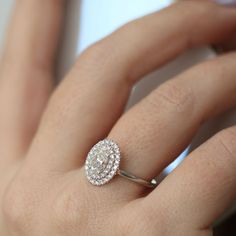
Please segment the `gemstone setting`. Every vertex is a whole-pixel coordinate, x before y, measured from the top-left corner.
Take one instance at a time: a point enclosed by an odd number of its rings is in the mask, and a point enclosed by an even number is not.
[[[88,154],[87,157],[85,164],[85,168],[86,176],[89,182],[94,185],[103,185],[110,181],[116,174],[119,168],[120,160],[121,156],[120,151],[118,146],[114,141],[107,139],[101,141],[94,145]]]

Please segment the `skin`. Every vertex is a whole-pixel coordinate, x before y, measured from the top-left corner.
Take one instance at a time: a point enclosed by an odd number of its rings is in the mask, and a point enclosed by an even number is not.
[[[62,83],[55,90],[54,75],[54,68],[59,36],[64,14],[65,2],[61,0],[17,0],[0,67],[0,105],[1,109],[0,130],[0,235],[38,236],[53,235],[104,235],[154,235],[171,235],[208,236],[212,235],[211,224],[236,200],[236,127],[231,127],[217,134],[190,154],[182,164],[172,173],[153,191],[119,177],[115,177],[110,183],[100,187],[92,186],[86,179],[84,173],[84,163],[87,153],[94,144],[107,136],[119,143],[123,154],[121,168],[131,171],[138,176],[149,179],[159,174],[186,146],[204,121],[231,108],[236,106],[236,54],[232,52],[204,62],[186,71],[157,88],[137,105],[123,115],[123,111],[133,85],[145,75],[170,61],[187,49],[204,45],[220,43],[230,40],[236,29],[236,7],[223,7],[207,1],[189,1],[178,3],[160,12],[152,14],[127,24],[106,38],[87,49],[78,59]]]

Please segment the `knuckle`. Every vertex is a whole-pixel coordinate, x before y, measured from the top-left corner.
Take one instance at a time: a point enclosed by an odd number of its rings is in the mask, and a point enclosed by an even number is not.
[[[208,1],[198,1],[190,0],[188,1],[179,1],[179,2],[175,4],[176,10],[179,14],[178,21],[182,24],[183,24],[187,26],[182,29],[183,30],[185,37],[182,39],[185,39],[186,48],[192,48],[196,43],[196,38],[200,39],[198,35],[197,36],[195,30],[191,25],[193,24],[186,25],[186,21],[187,22],[195,22],[195,25],[199,24],[199,22],[203,22],[206,18],[210,21],[214,19],[217,12],[218,7],[215,4]]]
[[[135,226],[134,228],[134,223],[132,219],[136,219],[136,223],[137,223],[137,215],[135,215],[131,217],[128,218],[122,215],[121,221],[120,219],[118,226],[119,224],[117,232],[120,232],[120,228],[121,229],[121,233],[120,234],[124,236],[128,235],[130,236],[139,235],[141,235],[136,233],[140,232],[141,234],[139,224],[136,224],[136,228]],[[129,214],[130,216],[130,213]]]
[[[162,85],[150,96],[150,100],[152,104],[159,103],[156,105],[161,106],[163,106],[171,111],[178,112],[183,112],[189,114],[193,111],[194,105],[195,100],[194,93],[191,88],[187,87],[182,87],[178,82],[174,81],[168,81]]]
[[[224,152],[224,159],[228,157],[229,160],[235,169],[236,165],[236,133],[234,129],[235,128],[228,128],[226,129],[225,129],[216,134],[214,138],[215,141],[217,146]]]
[[[13,183],[6,192],[3,198],[2,205],[3,215],[6,221],[8,222],[14,227],[18,230],[22,230],[28,228],[32,219],[33,214],[35,209],[34,208],[34,199],[32,195],[28,194],[23,185],[21,185]]]
[[[124,225],[123,223],[121,228],[122,230],[122,234],[120,235],[127,236],[125,235],[133,236],[138,235],[137,232],[138,231],[140,231],[136,228],[135,228],[133,224],[129,221],[127,221]]]
[[[215,11],[214,11],[216,7],[214,3],[212,3],[205,1],[197,1],[191,0],[189,1],[181,1],[176,4],[176,7],[179,7],[180,12],[184,14],[181,15],[188,18],[189,19],[190,17],[193,21],[194,16],[197,20],[201,19],[201,17],[207,16],[215,14]]]
[[[68,190],[64,191],[58,195],[52,205],[52,209],[53,215],[52,217],[59,230],[59,231],[64,232],[72,231],[79,227],[79,225],[85,224],[88,220],[88,213],[89,209],[90,209],[87,201],[86,200],[87,198],[78,194],[78,191],[74,190],[67,191]]]
[[[2,60],[2,77],[13,77],[15,78],[27,80],[28,84],[27,83],[27,87],[35,89],[36,86],[39,85],[38,86],[46,84],[50,85],[50,79],[52,79],[55,75],[53,70],[50,70],[49,66],[44,62],[35,59],[26,65],[19,65],[18,60],[7,55]],[[34,78],[32,81],[32,77]]]
[[[143,24],[142,18],[140,18],[132,20],[120,27],[119,32],[121,32],[131,35],[139,35],[140,33],[144,33],[145,28],[143,27],[142,22]]]
[[[215,186],[216,177],[217,175],[217,180],[220,179],[222,184],[225,185],[229,185],[229,184],[234,182],[235,180],[236,157],[236,135],[235,131],[233,131],[229,129],[226,129],[219,132],[210,140],[209,141],[209,145],[207,145],[205,151],[210,154],[210,158],[207,162],[207,166],[206,166],[208,173],[211,173],[212,178],[208,178],[207,182],[210,190],[215,188],[210,186]]]
[[[138,210],[133,211],[132,209],[128,208],[124,211],[122,213],[120,216],[118,214],[118,224],[120,229],[122,229],[122,235],[131,235],[129,236],[138,235],[155,235],[157,231],[158,233],[159,231],[160,235],[165,235],[165,233],[167,229],[162,226],[167,225],[171,225],[166,223],[170,222],[165,213],[164,215],[164,212],[166,211],[162,211],[162,207],[155,208],[151,207],[146,204],[141,200],[139,203]],[[135,225],[133,220],[133,219],[135,219]]]
[[[164,212],[166,212],[162,209],[161,205],[159,205],[154,208],[153,207],[146,204],[144,205],[141,204],[140,210],[138,215],[137,218],[140,226],[143,231],[144,234],[142,235],[155,235],[155,232],[159,231],[160,235],[164,235],[167,230],[168,229],[163,226],[167,225],[171,225],[169,220]],[[152,223],[155,222],[155,224]]]
[[[107,38],[94,44],[87,48],[81,55],[79,59],[77,64],[77,68],[82,69],[86,69],[86,71],[97,71],[95,72],[101,71],[105,68],[108,68],[108,66],[111,60],[113,54],[110,52],[114,52],[114,45],[112,50],[112,45],[109,39]]]

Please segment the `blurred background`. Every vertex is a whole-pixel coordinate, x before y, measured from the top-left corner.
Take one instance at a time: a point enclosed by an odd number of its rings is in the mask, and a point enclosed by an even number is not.
[[[69,0],[67,6],[67,14],[64,31],[61,44],[61,51],[58,60],[58,80],[62,79],[74,62],[77,56],[88,46],[107,35],[123,24],[131,20],[144,15],[161,9],[171,4],[174,0],[111,0]],[[203,60],[216,56],[216,52],[210,47],[190,51],[179,57],[174,61],[150,75],[144,80],[137,84],[133,91],[132,95],[128,104],[127,110],[160,84],[189,67]],[[220,129],[236,123],[236,114],[235,111],[216,119],[205,125],[197,135],[193,142],[179,158],[166,169],[160,178],[171,172],[183,159],[190,150],[196,147],[206,140],[210,136]],[[236,236],[236,222],[235,209],[231,209],[216,223],[214,235]],[[3,46],[5,30],[9,19],[14,0],[0,0],[0,46]]]

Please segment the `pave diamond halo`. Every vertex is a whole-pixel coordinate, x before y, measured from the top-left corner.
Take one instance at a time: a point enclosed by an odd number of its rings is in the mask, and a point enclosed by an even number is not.
[[[157,179],[152,179],[151,181],[143,179],[131,173],[124,170],[119,169],[121,158],[121,153],[118,145],[113,141],[109,139],[104,140],[100,141],[92,147],[87,156],[85,164],[85,168],[86,176],[88,180],[91,184],[99,186],[108,183],[116,174],[131,181],[150,188],[155,188],[158,184]]]
[[[107,139],[101,141],[94,145],[88,154],[87,157],[85,164],[85,169],[87,178],[90,183],[94,185],[103,185],[110,181],[117,173],[117,172],[119,168],[120,160],[121,156],[119,147],[118,146],[114,141]]]

